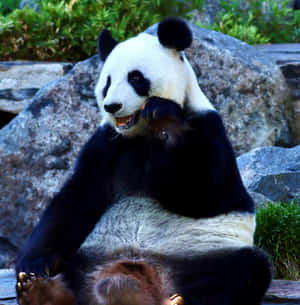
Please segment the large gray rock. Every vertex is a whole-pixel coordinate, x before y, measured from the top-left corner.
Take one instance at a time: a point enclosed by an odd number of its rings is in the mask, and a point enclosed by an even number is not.
[[[245,154],[241,155],[238,159],[238,164],[242,177],[244,183],[249,190],[261,194],[275,202],[288,202],[291,200],[300,200],[300,145],[293,148],[267,147],[255,149]]]
[[[15,253],[17,248],[21,246],[37,221],[41,211],[49,200],[60,187],[70,173],[75,159],[81,147],[95,130],[99,123],[100,118],[93,92],[96,80],[99,74],[101,66],[97,55],[84,62],[77,64],[71,72],[42,88],[35,97],[30,105],[23,111],[9,124],[0,131],[0,187],[1,191],[0,202],[0,240]],[[4,265],[3,258],[0,262]],[[10,262],[6,260],[6,265]]]
[[[201,88],[222,115],[227,130],[236,152],[240,154],[256,147],[275,145],[290,145],[292,141],[287,119],[290,115],[289,106],[289,91],[282,73],[273,60],[255,48],[229,36],[216,32],[204,29],[191,25],[194,39],[192,46],[186,53],[196,73]],[[156,34],[157,26],[153,25],[147,32]]]
[[[93,91],[102,66],[97,55],[84,62],[79,63],[66,75],[42,88],[33,99],[32,103],[9,124],[0,131],[0,187],[1,191],[0,204],[0,237],[3,241],[3,247],[9,247],[12,252],[22,245],[49,199],[59,190],[66,178],[71,172],[76,157],[82,145],[95,130],[100,120]],[[256,50],[241,42],[221,34],[193,27],[195,41],[192,47],[187,53],[197,74],[200,85],[222,114],[236,151],[243,152],[255,146],[277,143],[284,134],[289,135],[285,115],[285,85],[280,72],[275,65]]]

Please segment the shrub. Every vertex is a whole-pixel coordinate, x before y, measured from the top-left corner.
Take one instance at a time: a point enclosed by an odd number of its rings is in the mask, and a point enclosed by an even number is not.
[[[276,278],[281,278],[295,280],[300,280],[300,207],[296,202],[292,202],[289,204],[267,204],[263,207],[258,209],[257,214],[257,226],[255,236],[255,244],[269,253],[272,258],[274,265],[274,274]]]
[[[0,1],[0,14],[5,15],[9,14],[10,13],[19,6],[20,2],[20,0],[3,0],[5,1]]]
[[[260,33],[258,27],[253,24],[253,16],[250,12],[247,19],[245,20],[240,17],[235,18],[232,13],[225,13],[220,19],[218,23],[214,24],[211,29],[216,31],[220,31],[226,34],[241,40],[249,44],[261,44],[269,42],[270,38],[267,37]]]
[[[88,57],[96,53],[96,43],[99,32],[105,27],[109,29],[117,40],[122,40],[135,35],[166,16],[170,14],[177,15],[185,14],[194,7],[200,5],[203,0],[196,0],[190,1],[190,5],[188,6],[179,0],[167,0],[163,1],[155,0],[129,0],[125,1],[103,0],[41,0],[39,13],[28,8],[20,10],[15,10],[7,16],[0,16],[0,60],[24,59],[35,60],[33,59],[48,60],[77,61]]]
[[[269,42],[272,43],[295,42],[300,42],[300,11],[294,11],[288,7],[289,0],[284,0],[278,3],[278,1],[268,0],[256,0],[248,1],[248,6],[246,7],[241,5],[239,0],[224,1],[220,0],[222,7],[222,11],[217,17],[216,23],[210,28],[214,30],[222,32],[244,41],[250,44],[257,44]]]

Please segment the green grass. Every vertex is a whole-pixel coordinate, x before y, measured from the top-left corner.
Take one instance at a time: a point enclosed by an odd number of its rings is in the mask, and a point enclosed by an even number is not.
[[[256,218],[257,222],[257,226],[255,236],[255,244],[269,253],[272,258],[274,266],[274,272],[275,278],[295,280],[300,280],[300,207],[296,202],[292,202],[288,204],[283,203],[274,205],[270,203],[258,209]]]

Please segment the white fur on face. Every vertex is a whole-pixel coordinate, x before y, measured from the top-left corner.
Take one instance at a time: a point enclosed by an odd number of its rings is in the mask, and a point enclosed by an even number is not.
[[[157,96],[173,100],[183,107],[185,101],[188,100],[191,106],[195,111],[208,110],[213,108],[198,86],[195,74],[186,58],[182,61],[179,53],[175,50],[163,47],[159,42],[157,37],[144,33],[117,45],[105,61],[95,92],[98,104],[103,115],[103,123],[109,121],[115,124],[114,116],[119,117],[125,117],[131,115],[140,109],[143,105],[146,99],[150,96]],[[149,96],[141,96],[138,95],[128,81],[128,73],[135,70],[140,71],[150,82],[150,87]],[[104,105],[109,105],[114,103],[120,103],[123,107],[113,115],[107,113],[104,109]],[[106,84],[109,75],[111,79],[111,84],[104,99],[102,92]]]

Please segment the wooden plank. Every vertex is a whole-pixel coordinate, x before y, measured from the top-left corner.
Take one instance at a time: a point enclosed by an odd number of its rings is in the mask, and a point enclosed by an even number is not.
[[[256,45],[255,47],[267,55],[273,58],[278,65],[284,65],[289,64],[300,63],[300,43],[296,43],[294,44],[276,44]]]
[[[265,44],[257,45],[255,46],[259,48],[262,50],[267,53],[289,53],[291,54],[300,52],[300,43],[283,43],[281,44]]]
[[[15,284],[15,273],[13,269],[2,269],[4,270],[0,270],[0,305],[2,300],[14,299],[16,297]]]
[[[12,299],[14,300],[0,300],[0,305],[17,305],[17,303],[16,299]]]
[[[277,280],[273,280],[267,294],[271,296],[274,295],[278,297],[293,299],[298,299],[300,302],[300,281]]]
[[[273,280],[271,285],[267,293],[264,301],[262,305],[273,305],[277,304],[286,305],[300,305],[300,281],[291,281],[277,280]],[[0,271],[0,305],[17,305],[16,299],[15,284],[15,273],[13,269],[4,269]]]

